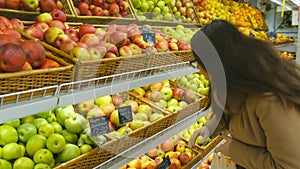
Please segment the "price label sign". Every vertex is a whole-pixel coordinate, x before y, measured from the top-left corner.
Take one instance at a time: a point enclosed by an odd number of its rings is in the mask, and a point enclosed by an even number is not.
[[[152,30],[142,27],[142,33],[143,39],[144,41],[149,43],[151,45],[155,45],[156,43],[155,34]]]
[[[91,131],[91,135],[94,136],[102,135],[110,132],[110,130],[108,122],[108,117],[106,116],[99,116],[101,117],[90,118],[88,119],[89,121]]]
[[[273,39],[277,39],[277,33],[273,32],[268,32],[267,34],[268,38]]]
[[[171,164],[169,157],[168,155],[160,164],[157,168],[158,169],[167,169]]]
[[[125,124],[125,123],[133,121],[132,110],[131,105],[128,106],[120,107],[118,109],[119,120],[120,124]]]

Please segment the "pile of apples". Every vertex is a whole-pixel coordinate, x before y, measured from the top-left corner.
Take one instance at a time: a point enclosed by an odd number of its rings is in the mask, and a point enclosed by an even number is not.
[[[175,17],[177,22],[181,23],[184,22],[191,23],[195,24],[198,23],[198,20],[195,12],[193,7],[194,5],[193,1],[191,0],[171,0],[169,4],[173,14],[174,14]]]
[[[72,0],[73,3],[76,11],[79,16],[107,16],[120,17],[124,17],[128,15],[129,13],[129,5],[127,1],[125,0]]]
[[[46,58],[45,48],[37,42],[33,40],[23,40],[21,33],[15,29],[23,29],[24,27],[23,23],[17,18],[13,18],[9,19],[3,16],[0,16],[0,72],[14,72],[30,70],[36,69],[55,68],[60,67],[59,63],[51,59]]]
[[[149,157],[145,155],[144,155],[140,156],[140,157],[133,160],[128,163],[120,168],[118,169],[155,169],[157,168],[157,164],[154,160]]]
[[[0,8],[5,8],[17,10],[33,11],[50,12],[54,10],[55,9],[63,9],[63,5],[61,1],[59,0],[1,0],[0,3]]]
[[[276,45],[277,44],[282,44],[294,42],[295,40],[294,38],[285,36],[285,35],[278,33],[277,34],[277,35],[276,39],[272,38],[270,38],[271,42]]]
[[[191,74],[190,74],[182,76],[172,79],[171,80],[177,83],[179,87],[187,89],[189,89],[198,93],[202,95],[207,96],[209,95],[210,88],[210,84],[209,80],[207,80],[203,74],[195,73]]]
[[[108,135],[115,138],[120,138],[125,134],[135,130],[151,123],[155,121],[164,117],[162,113],[152,111],[152,107],[144,103],[140,103],[133,99],[130,99],[124,96],[123,97],[119,94],[115,94],[111,95],[107,95],[90,100],[82,102],[76,105],[76,112],[83,115],[87,119],[95,117],[106,116],[108,117],[109,121],[110,132]],[[124,106],[131,106],[133,121],[128,122],[128,127],[124,124],[120,124],[118,111],[118,107],[119,108]]]
[[[45,168],[52,168],[90,151],[95,146],[94,142],[90,139],[85,131],[87,128],[83,125],[84,121],[84,117],[76,113],[74,107],[71,105],[63,107],[59,107],[54,110],[50,110],[22,118],[6,122],[0,125],[0,167],[7,169],[22,169]],[[106,141],[106,139],[103,135],[102,141]]]
[[[187,142],[181,139],[177,136],[176,135],[172,137],[163,142],[157,146],[149,150],[146,155],[153,159],[156,162],[157,166],[168,156],[170,159],[171,164],[168,169],[179,169],[190,162],[194,157],[195,157],[196,153],[187,147]]]
[[[143,21],[147,19],[158,20],[173,21],[174,18],[168,5],[170,2],[170,0],[159,0],[155,1],[149,0],[131,0],[134,10],[137,15],[138,19],[139,20]]]
[[[143,97],[151,101],[155,104],[173,113],[175,113],[182,109],[186,107],[190,104],[196,101],[198,97],[194,91],[187,89],[189,90],[184,90],[180,88],[176,87],[171,87],[170,82],[169,80],[165,80],[161,82],[158,82],[145,86],[133,89],[133,92],[137,94],[139,97]]]
[[[189,141],[189,140],[193,134],[196,130],[201,129],[206,122],[207,118],[206,120],[207,117],[204,117],[200,118],[190,126],[184,130],[178,133],[178,137],[179,136],[183,139],[187,141]],[[207,138],[204,143],[200,145],[200,142],[202,138],[202,136],[198,136],[195,142],[195,144],[201,148],[205,149],[206,146],[212,141],[211,138]]]
[[[279,52],[279,56],[286,59],[293,59],[294,58],[294,54],[293,54],[289,52]]]
[[[191,39],[193,36],[199,29],[195,29],[193,30],[189,28],[187,28],[180,24],[179,24],[174,28],[167,26],[163,27],[162,30],[163,33],[168,35],[173,38],[179,40],[181,40],[189,44]]]

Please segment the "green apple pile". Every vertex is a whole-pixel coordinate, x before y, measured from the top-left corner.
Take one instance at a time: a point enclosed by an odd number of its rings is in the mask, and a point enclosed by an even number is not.
[[[86,117],[86,119],[102,116],[107,116],[109,120],[110,133],[107,134],[114,138],[119,138],[130,132],[149,124],[155,121],[164,117],[163,113],[157,112],[153,112],[152,107],[145,103],[141,103],[135,100],[130,98],[126,95],[122,96],[122,94],[114,94],[112,95],[107,95],[83,102],[76,105],[76,111]],[[119,108],[125,106],[131,106],[133,121],[129,122],[127,126],[124,124],[120,124],[119,116],[118,112],[118,108]]]
[[[182,138],[187,141],[189,141],[189,140],[195,131],[203,127],[204,124],[206,123],[207,117],[204,117],[200,118],[189,127],[179,133],[178,135]],[[198,136],[196,140],[195,144],[201,147],[201,148],[205,148],[207,145],[207,144],[211,142],[211,138],[207,138],[207,139],[204,143],[200,145],[200,142],[202,138],[202,136]]]
[[[178,24],[180,25],[176,25],[176,27],[174,28],[167,26],[163,27],[162,30],[163,33],[168,35],[173,38],[178,40],[182,40],[186,42],[186,43],[190,43],[190,41],[193,36],[198,30],[198,29],[191,30],[193,29],[189,28],[186,28],[182,25]]]
[[[72,105],[58,108],[22,118],[6,122],[0,125],[0,169],[27,169],[48,168],[52,168],[90,151],[95,146],[94,142],[90,139],[84,131],[84,118],[80,115],[76,113]]]
[[[194,91],[197,92],[202,95],[207,96],[209,95],[210,88],[210,84],[209,80],[207,80],[203,74],[195,73],[191,74],[190,74],[178,77],[174,79],[171,80],[175,82],[180,86],[178,87],[180,87],[189,89]]]
[[[175,113],[182,109],[186,107],[197,100],[197,97],[196,92],[193,91],[188,89],[186,90],[176,87],[172,87],[169,80],[165,80],[161,82],[158,82],[145,86],[133,89],[133,92],[137,94],[139,97],[143,97],[153,102],[160,107],[161,107],[173,113]]]
[[[148,156],[154,160],[156,162],[157,166],[168,156],[170,158],[171,164],[169,168],[172,169],[179,169],[183,167],[187,164],[194,158],[196,154],[192,150],[188,148],[187,143],[187,142],[181,139],[176,135],[172,137],[163,142],[157,146],[149,150],[146,154]]]
[[[136,13],[139,20],[145,20],[147,19],[158,20],[173,21],[174,18],[168,5],[170,2],[170,0],[131,0],[131,2],[134,8],[135,13]]]

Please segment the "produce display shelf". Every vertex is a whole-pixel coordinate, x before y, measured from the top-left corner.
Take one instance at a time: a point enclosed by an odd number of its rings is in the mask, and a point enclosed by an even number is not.
[[[297,50],[297,43],[286,43],[288,44],[275,45],[275,48],[280,51],[291,52],[296,52]]]
[[[194,73],[199,71],[198,69],[190,66],[189,62],[181,62],[183,63],[170,64],[170,65],[154,67],[152,68],[118,74],[97,78],[93,79],[74,82],[68,83],[63,84],[59,86],[59,99],[58,106],[62,106],[70,104],[76,104],[87,100],[96,98],[105,95],[126,91],[149,84],[181,76],[188,74]]]
[[[100,78],[81,81],[66,83],[59,85],[52,86],[36,89],[2,95],[0,95],[0,115],[1,119],[0,122],[3,122],[24,117],[48,110],[53,109],[57,106],[65,106],[69,104],[74,104],[101,96],[125,91],[156,82],[188,74],[194,73],[199,71],[198,69],[191,66],[189,62],[180,63],[146,69],[124,73],[117,74]],[[41,95],[35,96],[35,93],[45,93]],[[106,82],[99,85],[98,81],[104,81]],[[48,94],[48,90],[53,93]]]
[[[179,130],[180,131],[183,130],[188,127],[192,124],[198,119],[205,116],[206,115],[212,111],[209,109],[203,110],[205,109],[202,109],[190,116],[177,122],[171,126],[146,139],[145,139],[139,143],[129,149],[126,150],[116,156],[105,162],[93,168],[96,169],[114,169],[122,167],[124,165],[134,159],[145,153],[150,149],[161,143],[171,137],[177,134]]]

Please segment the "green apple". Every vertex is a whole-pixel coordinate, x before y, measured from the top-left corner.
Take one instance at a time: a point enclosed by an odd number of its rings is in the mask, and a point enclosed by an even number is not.
[[[28,140],[25,147],[26,149],[27,154],[32,157],[37,150],[41,149],[46,147],[46,141],[47,141],[46,137],[43,136],[39,134],[34,134],[36,135],[31,136]]]
[[[64,129],[63,131],[62,129],[62,133],[61,133],[63,137],[64,137],[66,142],[68,143],[72,143],[75,144],[77,142],[78,138],[77,134],[69,132],[68,131]]]
[[[170,100],[172,98],[173,94],[172,89],[169,87],[163,87],[160,91],[162,95],[162,99],[166,100]]]
[[[25,123],[23,124],[17,128],[18,135],[19,141],[24,142],[22,143],[26,143],[31,136],[37,134],[37,130],[35,126],[33,124],[29,123]]]
[[[132,132],[132,129],[131,128],[126,126],[123,126],[121,127],[116,131],[122,135],[126,133],[127,132],[128,133]],[[129,124],[130,126],[130,121]]]
[[[79,60],[84,61],[91,60],[91,56],[90,53],[89,53],[87,48],[78,46],[76,47],[75,47],[71,50],[70,54],[73,58],[77,58]]]
[[[136,113],[133,117],[134,120],[147,121],[148,121],[148,115],[145,113],[141,113],[143,112],[139,113]]]
[[[32,115],[26,117],[22,118],[21,119],[21,124],[28,123],[32,123],[32,121],[36,118]]]
[[[57,121],[54,111],[52,111],[50,115],[50,117],[46,118],[47,122],[50,123],[56,121]]]
[[[198,91],[200,94],[207,96],[209,93],[209,89],[211,88],[208,87],[204,87],[206,88],[199,88]]]
[[[143,121],[134,119],[132,122],[129,122],[129,127],[133,130],[135,130],[144,126],[150,122],[146,121]]]
[[[168,101],[167,102],[167,107],[174,106],[178,106],[178,100],[174,98],[172,98]]]
[[[47,138],[46,145],[46,146],[51,152],[56,153],[60,153],[64,148],[66,144],[64,137],[62,135],[55,133],[51,135]]]
[[[63,126],[64,126],[65,119],[73,116],[76,114],[73,105],[66,105],[68,106],[60,107],[56,108],[55,110],[55,114],[58,122]]]
[[[35,165],[33,169],[51,169],[51,167],[47,164],[41,163],[39,163]]]
[[[171,13],[165,13],[163,17],[164,19],[164,20],[168,21],[172,21],[173,19],[173,17]]]
[[[48,124],[47,120],[43,118],[35,118],[32,122],[32,123],[37,129],[38,130],[42,125],[47,124]]]
[[[95,99],[95,104],[99,106],[103,104],[104,103],[112,103],[112,99],[111,95],[104,95],[106,96],[99,97]]]
[[[151,122],[155,121],[164,117],[164,115],[160,113],[154,113],[152,114],[151,114],[150,118],[150,122]]]
[[[134,8],[137,9],[141,7],[141,1],[139,0],[131,0],[131,2]]]
[[[9,143],[5,145],[2,149],[2,153],[3,159],[8,160],[16,159],[20,157],[22,152],[20,145],[16,143]]]
[[[140,87],[136,88],[133,90],[133,91],[137,93],[139,97],[144,97],[145,93],[146,93],[144,89]]]
[[[0,145],[3,146],[9,143],[16,143],[18,140],[18,135],[17,130],[13,127],[9,125],[3,125],[1,126],[0,127]]]
[[[159,103],[163,106],[161,107],[165,108],[167,107],[167,101],[163,99],[162,99],[160,101],[159,99]]]
[[[165,1],[161,0],[159,0],[156,5],[158,7],[161,9],[163,9],[165,6]]]
[[[154,7],[153,12],[157,13],[161,13],[161,9],[158,7]]]
[[[24,156],[25,156],[26,150],[24,143],[19,143],[19,145],[21,149],[21,157]]]
[[[12,169],[12,164],[8,161],[4,159],[0,159],[0,164],[2,165],[3,169]]]
[[[94,145],[94,143],[92,139],[86,134],[88,133],[81,133],[80,136],[80,140],[81,138],[84,142],[84,144]],[[88,129],[87,127],[86,131]]]
[[[41,112],[37,114],[34,115],[35,118],[42,118],[46,119],[50,117],[52,112],[52,110],[48,110],[48,111]]]
[[[142,12],[148,12],[149,6],[147,2],[143,2],[142,1],[141,6],[140,8]]]
[[[46,31],[44,35],[44,38],[46,42],[50,44],[54,44],[55,39],[60,35],[65,33],[64,32],[63,29],[62,29],[58,27],[49,27]]]
[[[75,158],[79,156],[80,154],[80,149],[77,145],[68,143],[68,145],[67,143],[63,151],[58,154],[58,158],[57,156],[59,162],[65,162]]]
[[[26,157],[22,157],[18,158],[18,159],[14,161],[13,165],[13,169],[33,169],[35,164],[34,163],[30,158]]]
[[[178,106],[170,105],[172,106],[167,107],[167,111],[168,110],[173,113],[175,113],[179,111],[180,110],[182,109]]]
[[[50,123],[53,127],[54,129],[54,133],[61,133],[63,129],[60,123],[59,123],[55,121],[54,121]]]
[[[40,127],[38,130],[38,132],[41,136],[42,135],[47,138],[51,135],[54,134],[54,129],[52,125],[48,123],[44,124],[41,126]]]
[[[81,146],[80,149],[80,153],[83,154],[84,154],[92,150],[92,146],[88,144],[85,144]]]
[[[181,109],[188,106],[188,103],[184,101],[180,101],[178,104],[178,105]]]
[[[138,107],[137,113],[145,113],[149,118],[151,114],[152,113],[152,109],[151,106],[150,106],[146,104],[140,104]]]
[[[194,75],[192,74],[187,74],[189,75],[185,75],[188,80],[192,80],[194,77]],[[176,29],[176,30],[180,30],[178,29],[183,30],[184,28],[182,25],[178,26],[177,24]]]
[[[0,147],[0,160],[2,157],[2,147]]]
[[[86,122],[82,121],[85,119],[83,118],[81,118],[79,114],[75,114],[75,115],[65,120],[64,125],[65,123],[65,127],[68,132],[75,133],[79,133],[83,131],[82,124]]]
[[[12,127],[17,128],[20,126],[20,119],[16,119],[2,123],[4,124],[12,126]]]
[[[37,150],[34,154],[33,159],[35,163],[43,163],[48,164],[50,165],[53,159],[54,159],[53,154],[50,150],[44,148],[42,149]]]

